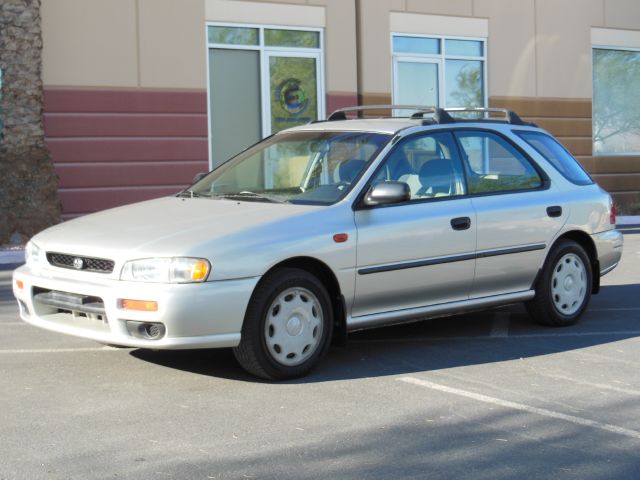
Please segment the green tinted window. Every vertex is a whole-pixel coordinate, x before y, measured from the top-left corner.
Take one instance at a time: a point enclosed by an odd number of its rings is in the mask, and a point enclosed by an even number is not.
[[[301,48],[319,48],[320,44],[319,33],[311,31],[283,30],[265,29],[264,33],[265,45],[268,46],[294,47]]]
[[[482,107],[484,103],[483,72],[483,62],[474,60],[445,60],[446,89],[446,105],[449,107]]]
[[[558,142],[553,138],[541,132],[528,131],[515,132],[528,143],[550,163],[566,178],[572,182],[579,185],[586,185],[594,183],[591,178],[572,155]]]
[[[507,141],[494,133],[474,131],[459,131],[455,133],[463,152],[467,174],[468,189],[470,194],[476,194],[534,189],[542,186],[542,180],[532,164],[512,145]]]
[[[640,150],[640,51],[604,49],[593,49],[593,151],[595,155],[614,154],[637,154]]]
[[[208,39],[209,43],[241,45],[258,45],[259,38],[258,33],[258,29],[254,28],[240,27],[229,27],[215,26],[208,28]]]

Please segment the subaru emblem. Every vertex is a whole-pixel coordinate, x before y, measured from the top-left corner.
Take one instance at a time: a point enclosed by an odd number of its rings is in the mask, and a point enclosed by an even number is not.
[[[78,270],[80,270],[83,268],[84,264],[84,262],[82,258],[76,257],[73,261],[73,267]]]

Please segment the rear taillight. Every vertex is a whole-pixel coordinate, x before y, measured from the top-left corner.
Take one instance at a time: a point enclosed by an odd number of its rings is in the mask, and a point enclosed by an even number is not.
[[[610,198],[609,204],[610,224],[615,225],[616,223],[616,210],[615,205],[611,197]]]

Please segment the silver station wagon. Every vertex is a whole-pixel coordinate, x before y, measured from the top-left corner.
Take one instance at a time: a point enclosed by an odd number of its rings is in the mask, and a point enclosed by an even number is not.
[[[23,320],[37,326],[110,344],[153,349],[178,349],[232,347],[239,363],[250,373],[268,379],[286,379],[306,375],[319,362],[333,340],[344,340],[349,331],[522,302],[535,322],[563,327],[577,321],[598,289],[600,277],[616,267],[622,255],[623,237],[615,228],[615,211],[611,199],[551,135],[504,109],[445,110],[431,107],[375,106],[390,112],[391,117],[361,118],[364,107],[335,111],[328,119],[277,133],[235,156],[175,196],[112,209],[59,224],[34,236],[26,248],[27,263],[15,271],[13,286]]]

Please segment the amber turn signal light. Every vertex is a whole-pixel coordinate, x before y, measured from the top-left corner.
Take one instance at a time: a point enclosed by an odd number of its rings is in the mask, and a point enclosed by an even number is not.
[[[346,233],[340,233],[333,235],[333,238],[334,242],[338,243],[342,243],[347,241],[348,239],[348,234]]]
[[[209,263],[205,260],[199,260],[191,267],[191,281],[203,281],[207,276],[209,272]]]
[[[22,290],[24,287],[23,281],[19,280],[16,280],[16,285],[19,290]]]
[[[119,308],[127,310],[146,311],[158,311],[158,306],[157,302],[153,301],[136,300],[126,299],[119,299],[118,304],[119,304]]]

